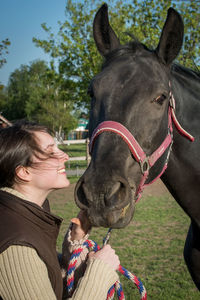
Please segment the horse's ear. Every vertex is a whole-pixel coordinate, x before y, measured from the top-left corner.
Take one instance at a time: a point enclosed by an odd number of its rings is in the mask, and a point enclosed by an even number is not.
[[[111,51],[119,47],[120,43],[115,33],[111,27],[109,23],[108,14],[108,8],[107,4],[103,4],[98,11],[95,16],[93,24],[93,34],[96,45],[101,55],[105,56],[107,54]]]
[[[181,17],[177,11],[172,8],[169,8],[168,11],[167,18],[164,25],[160,39],[156,52],[159,57],[162,61],[164,63],[168,65],[175,59],[179,52],[182,46],[183,41],[184,29],[184,25]]]

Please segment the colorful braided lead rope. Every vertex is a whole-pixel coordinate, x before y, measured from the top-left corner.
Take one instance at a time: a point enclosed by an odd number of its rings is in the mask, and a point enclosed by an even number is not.
[[[69,295],[72,292],[74,283],[74,274],[76,267],[76,265],[78,258],[83,250],[86,248],[96,252],[101,249],[97,243],[91,240],[86,240],[83,244],[82,246],[81,246],[72,253],[69,264],[67,272],[67,287]],[[144,286],[140,280],[133,274],[120,265],[118,271],[127,278],[131,280],[137,287],[139,291],[141,300],[147,300],[147,295],[146,290]],[[116,283],[109,289],[107,297],[107,300],[110,300],[114,298],[115,290],[117,293],[118,299],[121,300],[125,300],[125,298],[123,290],[120,281],[116,281]]]

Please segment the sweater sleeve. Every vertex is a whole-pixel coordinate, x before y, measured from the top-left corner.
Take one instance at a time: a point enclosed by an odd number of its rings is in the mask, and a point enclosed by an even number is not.
[[[2,253],[0,255],[0,294],[3,299],[10,300],[14,299],[17,300],[37,299],[48,300],[56,300],[56,297],[51,285],[48,275],[48,272],[45,264],[40,258],[37,253],[35,249],[28,247],[15,245],[8,248]]]
[[[76,300],[80,300],[84,299],[91,300],[103,300],[107,298],[108,291],[113,284],[119,279],[118,275],[110,266],[99,259],[95,259],[95,258],[87,260],[88,249],[85,248],[79,257],[77,263],[78,267],[75,272],[75,280],[74,284],[75,288],[72,298],[69,298],[67,291],[64,287],[63,299]],[[69,229],[66,234],[63,242],[62,255],[62,265],[63,271],[65,270],[72,252],[83,244],[86,239],[88,239],[89,234],[85,235],[82,240],[71,240],[71,230]],[[66,273],[63,273],[64,277],[63,282],[65,287],[67,283]]]
[[[68,267],[70,258],[73,251],[81,246],[88,239],[89,235],[89,234],[85,235],[81,240],[73,240],[72,242],[71,235],[71,224],[70,226],[64,237],[62,248],[62,253],[60,261],[61,268],[63,280],[63,299],[68,299],[69,297],[68,291],[66,287],[67,285],[67,272],[66,272]],[[81,277],[83,277],[86,269],[86,265],[87,255],[89,251],[85,247],[83,251],[77,259],[76,269],[75,271],[74,290],[77,286],[78,282]]]
[[[86,271],[83,278],[80,280],[71,300],[80,300],[84,299],[91,300],[106,300],[108,291],[111,287],[119,278],[117,274],[114,270],[112,270],[110,266],[99,259],[90,259],[88,263]]]

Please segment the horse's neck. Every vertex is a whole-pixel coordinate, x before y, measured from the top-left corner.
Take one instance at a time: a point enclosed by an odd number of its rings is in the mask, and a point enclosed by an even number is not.
[[[175,104],[176,108],[175,113],[178,120],[184,129],[190,132],[190,130],[192,135],[199,134],[200,107],[200,76],[194,72],[189,70],[179,68],[181,69],[175,69],[172,73],[172,92],[175,100]],[[178,137],[175,131],[174,138]]]
[[[172,69],[172,91],[176,102],[177,114],[178,114],[180,109],[180,118],[183,112],[184,114],[184,110],[189,109],[193,110],[194,106],[199,109],[200,112],[200,75],[188,69],[180,68],[182,67]]]
[[[199,155],[200,151],[200,144],[198,141],[200,134],[200,128],[199,124],[200,116],[200,77],[192,73],[183,70],[183,72],[172,72],[172,92],[174,96],[176,105],[176,109],[175,111],[177,119],[182,127],[191,134],[195,139],[194,143],[188,140],[188,139],[181,135],[173,125],[173,146],[169,161],[168,168],[162,178],[162,180],[179,203],[183,205],[184,198],[187,197],[187,192],[183,192],[188,184],[188,182],[195,181],[200,171]]]

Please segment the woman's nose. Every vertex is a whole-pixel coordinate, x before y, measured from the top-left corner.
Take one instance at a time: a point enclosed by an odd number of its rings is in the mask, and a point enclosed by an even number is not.
[[[59,159],[63,161],[64,161],[64,162],[69,160],[69,158],[68,154],[64,152],[61,150],[60,151],[60,156],[59,154],[60,158]]]
[[[69,159],[69,158],[68,154],[59,149],[57,149],[56,153],[57,159],[58,159],[63,162],[70,160]]]
[[[67,161],[69,160],[69,158],[68,154],[64,153],[65,157],[64,160]]]

